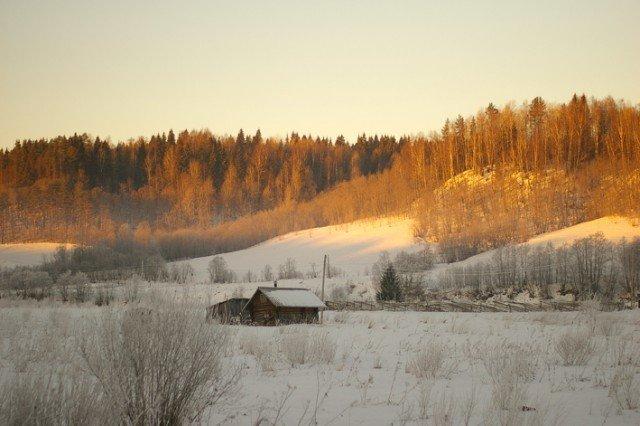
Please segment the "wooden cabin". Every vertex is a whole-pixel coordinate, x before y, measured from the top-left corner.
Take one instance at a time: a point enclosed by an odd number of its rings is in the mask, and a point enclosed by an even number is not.
[[[259,287],[243,308],[250,315],[252,323],[260,325],[271,325],[297,323],[310,323],[318,321],[319,311],[327,307],[316,295],[307,289],[299,288]]]
[[[248,319],[248,315],[243,310],[249,299],[245,298],[231,298],[213,305],[207,308],[207,319],[212,319],[217,318],[223,323],[235,323],[246,322]]]

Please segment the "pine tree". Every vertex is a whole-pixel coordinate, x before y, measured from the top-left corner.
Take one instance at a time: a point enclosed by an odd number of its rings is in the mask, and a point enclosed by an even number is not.
[[[401,292],[399,279],[392,264],[389,264],[385,271],[380,280],[380,288],[376,296],[378,301],[391,301],[389,300],[398,301],[401,299]]]

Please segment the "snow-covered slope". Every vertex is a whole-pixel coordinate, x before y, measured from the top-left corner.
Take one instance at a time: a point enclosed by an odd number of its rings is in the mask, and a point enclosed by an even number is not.
[[[609,216],[598,219],[582,223],[556,231],[543,234],[535,237],[529,240],[527,244],[534,245],[543,245],[549,243],[556,246],[573,243],[575,240],[593,235],[597,233],[602,233],[607,240],[614,243],[620,242],[623,238],[630,239],[640,237],[640,226],[635,226],[628,218],[616,216]]]
[[[413,221],[405,218],[385,218],[381,219],[360,221],[341,225],[316,228],[286,234],[244,250],[221,254],[226,261],[230,269],[241,277],[249,271],[257,276],[267,263],[277,274],[278,267],[289,258],[295,260],[298,271],[304,273],[314,270],[321,273],[324,253],[329,256],[330,265],[350,274],[361,274],[374,263],[382,252],[386,251],[392,256],[401,251],[418,251],[421,245],[415,240],[413,233]],[[207,276],[207,267],[213,255],[184,261],[190,263],[194,269],[198,280],[204,280]]]
[[[41,263],[47,258],[53,254],[58,247],[64,245],[68,248],[74,247],[72,244],[50,243],[21,243],[17,244],[0,244],[0,267],[10,267],[36,265]]]
[[[565,228],[536,236],[524,243],[533,248],[539,246],[550,244],[555,247],[572,244],[576,240],[588,237],[601,232],[605,239],[613,243],[619,243],[624,237],[628,240],[636,238],[640,238],[640,227],[631,222],[628,218],[616,216],[608,216],[595,220],[581,223],[577,225]],[[432,271],[432,275],[441,273],[451,268],[468,267],[481,263],[490,262],[497,250],[491,250],[471,257],[462,261],[449,264],[440,264]]]

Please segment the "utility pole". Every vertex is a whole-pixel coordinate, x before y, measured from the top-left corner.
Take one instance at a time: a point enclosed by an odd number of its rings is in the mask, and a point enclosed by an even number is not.
[[[463,269],[463,289],[465,289],[466,285],[466,270],[464,266],[463,265],[462,271]]]
[[[326,266],[327,262],[327,256],[325,253],[323,261],[322,287],[321,290],[321,299],[324,304],[325,294],[324,295],[325,284]],[[322,309],[320,313],[320,322],[322,325],[323,321],[323,317],[324,309]]]

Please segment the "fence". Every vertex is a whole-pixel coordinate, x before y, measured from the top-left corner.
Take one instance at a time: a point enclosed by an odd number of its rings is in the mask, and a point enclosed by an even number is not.
[[[346,311],[410,311],[433,312],[521,312],[544,311],[573,311],[580,310],[581,302],[547,301],[541,301],[537,303],[526,303],[511,301],[489,301],[485,302],[475,301],[434,300],[426,302],[402,302],[378,301],[374,302],[360,301],[329,301],[325,302],[329,310]],[[625,309],[623,304],[614,303],[602,307],[608,310]]]

